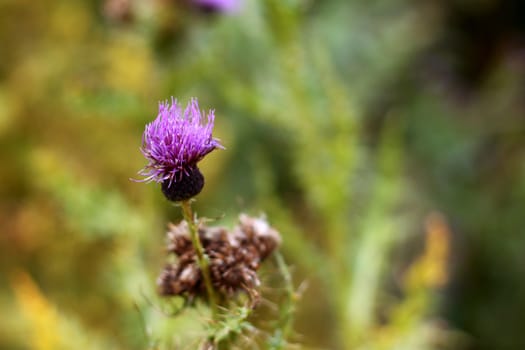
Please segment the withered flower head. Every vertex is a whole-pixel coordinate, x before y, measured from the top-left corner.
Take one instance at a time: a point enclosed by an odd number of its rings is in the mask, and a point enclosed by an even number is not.
[[[221,227],[208,227],[203,225],[199,226],[199,235],[205,251],[209,259],[209,266],[213,287],[224,297],[230,297],[241,291],[245,291],[252,299],[256,299],[258,295],[257,288],[260,282],[256,272],[261,262],[265,259],[277,248],[281,241],[279,233],[270,226],[265,219],[251,217],[242,213],[239,218],[239,224],[231,232]],[[176,264],[168,264],[162,272],[158,279],[159,292],[163,295],[183,295],[192,298],[196,296],[205,297],[204,285],[194,249],[192,245],[187,223],[183,221],[177,225],[171,225],[167,235],[167,241],[168,252],[176,255],[178,259]]]

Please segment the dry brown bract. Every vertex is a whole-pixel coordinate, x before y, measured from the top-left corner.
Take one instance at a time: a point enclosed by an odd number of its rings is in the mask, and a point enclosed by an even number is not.
[[[269,225],[265,219],[251,217],[243,213],[239,217],[239,224],[230,232],[222,227],[208,227],[203,224],[199,225],[199,236],[209,261],[210,274],[214,288],[223,297],[228,298],[233,296],[240,291],[246,291],[254,303],[258,300],[258,293],[256,289],[260,283],[256,272],[261,262],[266,258],[277,248],[281,241],[279,233]],[[167,264],[157,280],[160,294],[165,296],[182,295],[192,299],[197,296],[205,297],[205,290],[195,251],[192,245],[188,226],[186,221],[182,221],[177,225],[170,224],[167,236],[167,249],[169,254],[178,256],[177,263]]]

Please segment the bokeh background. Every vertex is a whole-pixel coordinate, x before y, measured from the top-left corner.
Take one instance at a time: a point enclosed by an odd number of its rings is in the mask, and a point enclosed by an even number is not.
[[[525,349],[525,3],[519,0],[321,0],[239,0],[240,8],[223,12],[176,0],[58,0],[52,1],[0,0],[0,349],[192,349],[184,337],[199,336],[199,316],[168,317],[158,310],[154,281],[163,264],[166,222],[180,220],[180,212],[163,198],[157,186],[129,181],[146,163],[139,150],[144,125],[156,116],[158,101],[174,96],[183,102],[196,95],[202,108],[216,110],[215,134],[228,149],[210,154],[201,164],[207,183],[196,204],[198,215],[216,219],[221,225],[234,225],[238,213],[265,214],[283,236],[283,252],[299,292],[290,349]],[[271,263],[261,272],[266,278],[262,296],[281,288]]]

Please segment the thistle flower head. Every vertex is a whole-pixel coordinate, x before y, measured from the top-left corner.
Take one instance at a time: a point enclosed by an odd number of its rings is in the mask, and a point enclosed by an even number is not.
[[[204,10],[212,12],[233,13],[237,12],[240,8],[240,0],[192,0],[193,4],[199,7]]]
[[[204,180],[197,167],[197,163],[216,148],[223,148],[219,141],[211,136],[214,123],[214,111],[210,110],[207,114],[199,109],[197,98],[192,98],[184,110],[173,97],[170,105],[168,101],[159,103],[159,112],[157,118],[152,122],[146,125],[142,140],[141,152],[150,163],[138,173],[146,177],[141,181],[149,182],[154,181],[162,184],[162,190],[168,199],[176,201],[190,198],[200,192],[204,184]]]

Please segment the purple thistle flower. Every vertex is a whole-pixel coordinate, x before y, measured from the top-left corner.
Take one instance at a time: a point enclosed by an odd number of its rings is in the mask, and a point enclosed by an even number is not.
[[[178,201],[189,199],[200,192],[204,184],[204,179],[196,165],[205,156],[216,148],[223,148],[218,139],[212,138],[212,131],[214,124],[214,110],[209,110],[207,116],[207,123],[204,119],[205,112],[199,110],[197,98],[192,98],[184,111],[172,96],[171,105],[168,101],[159,103],[159,112],[157,118],[152,122],[146,125],[142,140],[141,152],[149,161],[148,165],[138,173],[146,177],[141,181],[148,182],[154,181],[162,184],[162,191],[169,200]]]
[[[215,12],[229,13],[233,13],[237,12],[240,8],[240,0],[191,0],[193,4],[197,6],[206,11]]]

